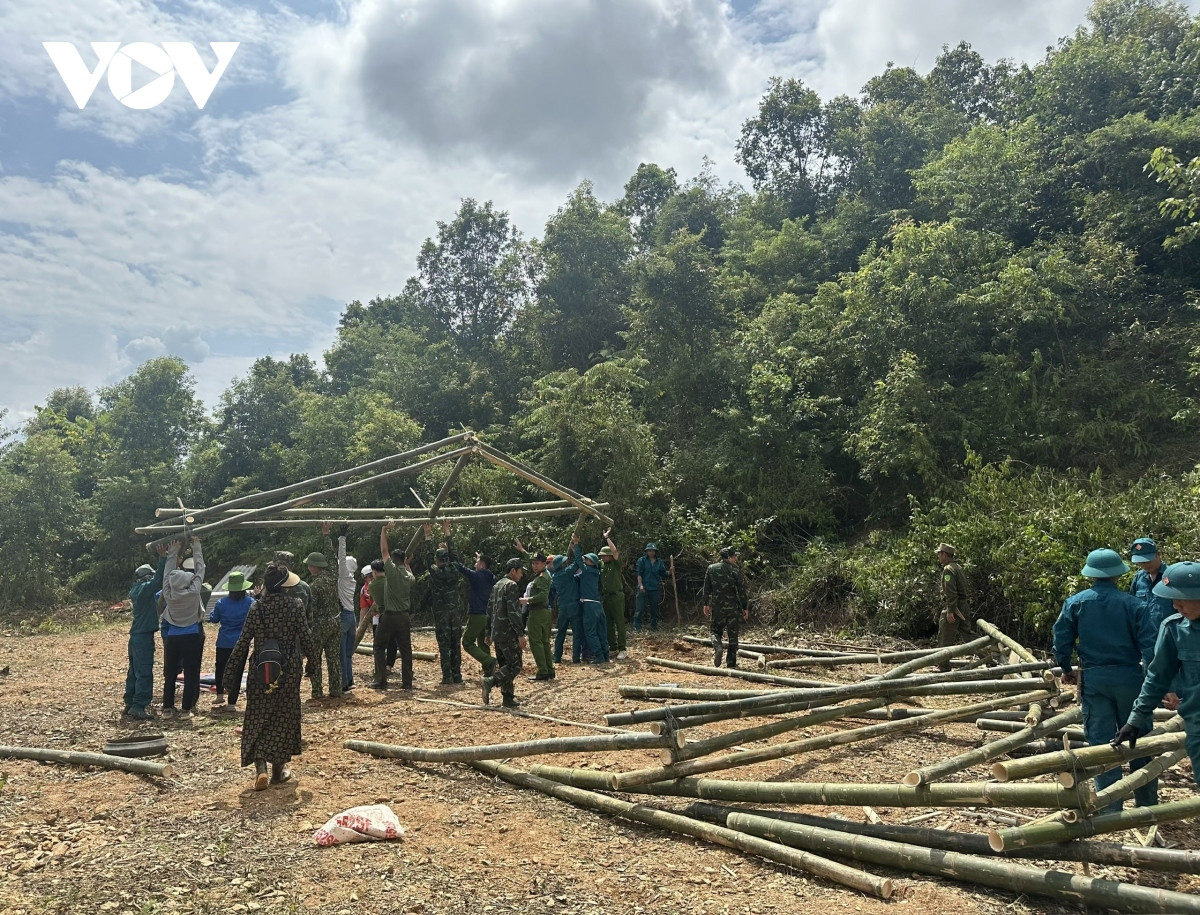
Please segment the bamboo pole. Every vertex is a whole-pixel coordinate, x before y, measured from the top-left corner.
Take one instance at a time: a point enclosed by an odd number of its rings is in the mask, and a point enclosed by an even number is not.
[[[463,442],[474,441],[474,432],[468,431],[444,438],[436,442],[425,444],[413,449],[340,471],[322,475],[267,491],[246,495],[222,502],[205,509],[169,509],[161,512],[171,521],[185,520],[178,513],[195,518],[205,517],[219,511],[270,499],[304,488],[321,485],[380,468]],[[155,516],[159,516],[160,510],[156,509]]]
[[[1093,795],[1089,785],[1068,790],[1055,783],[937,783],[916,787],[888,784],[776,782],[683,778],[677,780],[634,786],[624,790],[636,793],[736,802],[838,806],[911,807],[960,807],[985,806],[1048,809],[1087,808]],[[612,790],[612,773],[541,765],[535,765],[529,770],[537,775],[592,790]]]
[[[843,832],[951,851],[991,857],[997,854],[991,847],[986,836],[920,826],[883,823],[878,824],[767,809],[736,808],[704,802],[694,802],[683,813],[723,826],[730,814],[737,813],[774,819],[786,822],[832,829]],[[1158,849],[1101,842],[1072,841],[1068,843],[1011,851],[1005,857],[1086,862],[1092,864],[1148,869],[1169,873],[1200,874],[1200,852],[1170,849]]]
[[[938,665],[953,658],[975,653],[990,644],[990,639],[981,638],[972,641],[936,650],[924,656],[905,662],[881,675],[886,679],[894,679],[903,677],[913,671],[930,666]]]
[[[885,700],[870,700],[847,706],[836,706],[796,717],[718,735],[704,740],[688,743],[674,752],[671,762],[680,762],[705,756],[727,748],[768,738],[804,727],[826,723],[846,717],[853,713],[878,708]]]
[[[986,718],[979,718],[975,723],[977,728],[982,731],[1015,734],[1029,730],[1030,726],[1020,721],[1011,721]],[[1044,736],[1055,736],[1060,737],[1064,734],[1074,740],[1086,739],[1082,728],[1069,728],[1048,733]]]
[[[441,487],[428,511],[427,523],[432,524],[436,518],[442,504],[452,491],[461,474],[476,452],[472,450],[465,453],[459,457],[447,478]],[[416,547],[422,532],[419,527],[413,534],[406,549],[406,555],[411,556]]]
[[[480,761],[472,764],[475,768],[515,785],[536,790],[577,806],[732,848],[819,876],[861,892],[885,899],[893,894],[893,882],[888,878],[875,877],[860,870],[807,853],[797,854],[793,849],[674,813],[634,804],[590,791],[571,787],[495,762]]]
[[[1110,804],[1123,800],[1138,789],[1159,777],[1162,773],[1187,757],[1187,747],[1156,758],[1143,767],[1130,773],[1109,786],[1096,793],[1096,808],[1102,810]]]
[[[915,786],[928,783],[978,764],[984,763],[1056,730],[1081,720],[1083,715],[1080,709],[1076,708],[1050,719],[1038,726],[1023,729],[1012,736],[993,741],[973,750],[909,772],[901,781],[908,786]]]
[[[1193,818],[1200,815],[1200,795],[1180,801],[1085,817],[1074,823],[1043,822],[1001,830],[990,830],[988,834],[990,846],[996,851],[1005,852],[1012,849],[1083,838],[1155,824]]]
[[[275,504],[253,509],[243,514],[228,517],[193,528],[191,532],[195,537],[238,526],[246,521],[255,520],[264,516],[276,514],[285,509],[325,500],[386,479],[419,472],[446,460],[455,459],[472,451],[474,446],[467,446],[429,458],[420,462],[380,473],[372,477],[311,493]],[[166,536],[147,543],[147,549],[153,549],[156,545],[171,542],[176,536]]]
[[[811,681],[788,677],[742,670],[735,668],[720,668],[647,656],[645,662],[654,666],[676,670],[680,670],[712,676],[732,677],[757,682],[789,686],[821,686],[828,685],[828,681]]]
[[[245,528],[304,528],[322,524],[327,522],[335,526],[365,527],[385,525],[392,521],[418,525],[418,533],[427,515],[395,517],[341,517],[337,515],[343,509],[334,509],[318,517],[296,517],[292,516],[271,520],[249,520],[235,526]],[[452,516],[447,520],[472,523],[484,522],[497,523],[513,522],[541,518],[557,517],[575,513],[578,509],[571,507],[565,509],[553,509],[496,513],[464,514]],[[135,528],[135,532],[145,534],[172,532],[178,533],[187,529],[181,525],[157,525],[146,527]]]
[[[112,770],[119,770],[133,773],[169,777],[174,771],[170,764],[156,762],[107,754],[46,748],[15,746],[0,746],[0,758],[22,759],[57,763],[76,766],[91,766]]]
[[[618,790],[632,786],[727,769],[780,758],[786,756],[922,729],[934,723],[950,722],[972,717],[980,712],[1038,698],[1044,693],[1027,693],[1016,699],[1007,697],[938,712],[918,718],[886,722],[822,735],[721,756],[690,760],[681,763],[620,773],[613,777],[613,785]]]
[[[1090,747],[1076,751],[1063,751],[1018,761],[998,762],[993,765],[993,776],[999,781],[1010,781],[1073,769],[1085,769],[1102,765],[1117,765],[1129,760],[1152,757],[1177,750],[1183,746],[1186,735],[1177,733],[1165,733],[1159,736],[1140,739],[1136,750],[1126,747],[1114,748],[1106,744]]]
[[[565,500],[548,500],[550,501],[472,505],[440,506],[437,517],[448,517],[452,520],[457,516],[471,514],[478,511],[503,512],[531,510],[564,509],[573,513],[578,510]],[[429,510],[428,505],[419,507],[352,507],[335,509],[351,517],[369,516],[374,517],[381,516],[395,518],[424,518],[428,516]],[[282,514],[286,516],[307,516],[327,514],[329,510],[322,508],[296,508],[285,510]],[[243,514],[246,509],[226,509],[223,514]],[[597,503],[598,507],[608,508],[610,503]]]
[[[578,509],[610,526],[614,524],[613,520],[601,511],[595,508],[591,500],[579,495],[531,469],[485,445],[481,445],[480,453],[483,458],[496,465],[506,469],[560,498],[572,503]]]
[[[854,664],[872,664],[885,662],[906,661],[924,658],[934,652],[926,649],[894,652],[845,654],[821,657],[801,657],[770,661],[768,667],[783,668],[809,666],[834,666]]]
[[[1133,912],[1200,913],[1200,897],[1190,894],[1137,886],[1127,883],[1032,867],[984,857],[931,849],[912,844],[849,834],[835,830],[786,822],[734,812],[727,817],[729,827],[798,847],[885,866],[902,868],[1016,892],[1034,894],[1072,905],[1082,903]]]
[[[413,650],[412,655],[414,660],[430,661],[437,660],[438,656],[436,652],[419,651]],[[373,644],[364,642],[356,646],[355,654],[373,655]]]
[[[1021,659],[1028,662],[1035,662],[1039,660],[1025,647],[992,624],[982,619],[977,619],[976,624],[978,628],[1001,645],[1012,651]]]
[[[623,684],[618,687],[621,698],[636,699],[717,700],[725,701],[755,696],[769,695],[772,691],[766,690],[721,690],[658,686],[644,686]]]
[[[378,757],[430,763],[465,762],[488,759],[503,759],[535,755],[641,749],[655,749],[683,746],[682,735],[668,734],[660,735],[638,732],[617,733],[541,739],[502,744],[456,747],[435,749],[385,744],[353,739],[342,742],[344,748]]]

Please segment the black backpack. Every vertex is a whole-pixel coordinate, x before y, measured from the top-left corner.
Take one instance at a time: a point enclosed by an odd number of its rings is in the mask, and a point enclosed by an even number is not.
[[[257,674],[259,679],[265,686],[268,693],[275,691],[278,687],[279,681],[281,677],[284,659],[280,641],[274,638],[265,638],[256,656]]]

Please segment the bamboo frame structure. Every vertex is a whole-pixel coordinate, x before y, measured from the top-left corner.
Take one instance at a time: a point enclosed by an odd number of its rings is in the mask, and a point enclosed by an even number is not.
[[[1079,838],[1083,838],[1155,824],[1193,818],[1200,815],[1200,797],[1192,797],[1184,800],[1087,817],[1073,823],[1049,821],[1001,830],[989,830],[988,837],[990,846],[998,852]]]
[[[1033,757],[1029,759],[994,763],[992,776],[1001,782],[1022,779],[1074,769],[1086,769],[1103,765],[1118,765],[1129,760],[1156,756],[1175,751],[1183,747],[1187,735],[1179,733],[1165,733],[1155,737],[1150,737],[1139,740],[1136,750],[1126,747],[1114,748],[1108,745],[1093,746],[1077,751],[1065,751]]]
[[[614,734],[604,734],[554,738],[500,744],[433,749],[385,744],[353,739],[342,742],[345,748],[379,757],[420,762],[467,762],[491,759],[503,759],[537,755],[636,749],[678,748],[683,745],[682,736],[673,734],[656,735],[642,732],[625,732]]]
[[[170,764],[100,753],[17,746],[0,746],[0,758],[22,759],[56,763],[77,766],[92,766],[105,769],[125,771],[132,773],[168,777],[174,772]]]

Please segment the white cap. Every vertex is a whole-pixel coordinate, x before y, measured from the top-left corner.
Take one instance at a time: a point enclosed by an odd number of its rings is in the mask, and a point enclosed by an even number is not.
[[[363,566],[360,574],[364,577],[371,573],[372,569],[370,564]]]

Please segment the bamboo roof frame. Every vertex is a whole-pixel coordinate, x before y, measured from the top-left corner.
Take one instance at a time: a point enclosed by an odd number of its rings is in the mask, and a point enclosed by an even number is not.
[[[371,462],[263,492],[244,495],[204,508],[158,508],[155,522],[134,531],[154,538],[145,544],[148,551],[183,536],[196,536],[238,528],[315,526],[327,522],[360,526],[405,522],[418,524],[408,548],[414,548],[422,525],[441,519],[460,521],[515,521],[579,513],[577,528],[589,516],[611,527],[614,521],[606,512],[610,504],[598,502],[548,477],[532,467],[480,441],[471,430]],[[320,509],[305,507],[322,503],[371,484],[417,473],[447,461],[454,461],[454,467],[430,506],[419,508]],[[452,493],[464,468],[477,458],[515,474],[553,497],[551,501],[474,506],[442,506]]]

